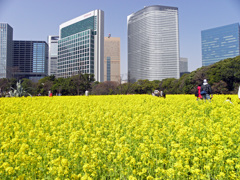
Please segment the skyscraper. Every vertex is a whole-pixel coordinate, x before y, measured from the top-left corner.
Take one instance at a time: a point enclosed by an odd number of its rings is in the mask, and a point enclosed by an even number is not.
[[[37,81],[43,77],[48,75],[48,46],[46,42],[44,41],[12,41],[14,42],[13,49],[13,72],[12,72],[15,78],[19,79],[26,78],[30,79],[34,81]]]
[[[132,14],[127,17],[128,31],[128,67],[129,75],[132,80],[146,79],[151,80],[161,80],[167,78],[179,78],[179,43],[178,20],[178,8],[174,7],[170,7],[157,5],[152,5],[154,6],[149,6],[137,12]]]
[[[179,67],[180,71],[179,69],[180,73],[187,72],[188,72],[188,58],[182,58],[181,56],[179,63]]]
[[[191,73],[189,72],[188,71],[188,58],[186,58],[180,57],[179,65],[180,77],[185,74]]]
[[[215,63],[221,60],[228,58],[231,58],[240,55],[240,30],[239,23],[234,23],[236,24],[232,24],[220,27],[210,29],[201,31],[202,49],[202,66],[207,66]]]
[[[85,73],[94,74],[95,80],[100,82],[104,81],[104,12],[100,10],[95,10],[90,12],[66,22],[60,25],[60,38],[58,42],[58,77],[69,77],[81,73]]]
[[[120,81],[120,38],[118,37],[110,37],[110,36],[104,38],[104,81]]]
[[[11,73],[12,67],[12,51],[13,33],[13,28],[9,25],[6,23],[0,23],[0,78],[10,78],[12,77]]]
[[[59,36],[48,36],[48,48],[49,46],[48,54],[49,52],[48,57],[48,75],[55,75],[56,77],[57,73],[57,67],[58,51],[58,44]]]

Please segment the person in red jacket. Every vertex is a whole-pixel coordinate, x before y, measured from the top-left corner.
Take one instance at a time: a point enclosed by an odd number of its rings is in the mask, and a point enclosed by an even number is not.
[[[49,93],[49,97],[52,97],[52,93],[50,89]]]
[[[203,98],[200,92],[201,92],[201,85],[197,85],[199,86],[197,87],[198,93],[197,100],[202,99],[203,99]]]
[[[198,98],[201,99],[202,99],[201,90],[201,85],[198,85]]]

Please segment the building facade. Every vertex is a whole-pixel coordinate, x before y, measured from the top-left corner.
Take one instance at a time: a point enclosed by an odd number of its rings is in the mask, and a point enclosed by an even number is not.
[[[149,6],[137,12],[132,14],[127,17],[128,31],[128,75],[133,82],[140,79],[157,80],[161,80],[167,78],[179,78],[179,41],[178,18],[178,8],[174,7],[170,7],[157,5],[152,5],[154,6]]]
[[[13,41],[13,72],[14,77],[18,79],[27,78],[34,81],[37,81],[42,78],[48,75],[48,46],[46,42],[44,41]]]
[[[201,31],[202,51],[202,66],[207,66],[215,63],[221,60],[228,58],[236,57],[236,56],[240,55],[240,32],[239,23],[235,23],[235,24],[228,25],[211,29]]]
[[[188,72],[188,58],[186,58],[180,57],[179,65],[179,69],[180,73],[187,72]]]
[[[115,81],[120,82],[120,38],[118,37],[104,37],[104,81]]]
[[[59,39],[58,44],[58,77],[70,77],[77,74],[82,73],[94,74],[95,80],[100,82],[104,82],[104,12],[100,10],[95,10],[90,12],[66,22],[60,25]]]
[[[59,36],[48,36],[48,48],[49,46],[48,54],[49,52],[48,57],[48,75],[55,75],[56,77],[57,73],[57,67],[58,51],[58,44]]]
[[[12,70],[12,52],[13,34],[13,29],[9,24],[5,23],[0,23],[0,78],[11,78],[12,76],[11,72]]]

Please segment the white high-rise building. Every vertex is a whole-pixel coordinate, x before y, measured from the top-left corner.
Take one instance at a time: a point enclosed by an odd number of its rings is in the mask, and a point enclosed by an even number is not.
[[[56,77],[57,73],[57,67],[58,51],[58,44],[59,36],[55,36],[57,35],[53,36],[48,36],[48,49],[49,47],[48,54],[49,52],[48,57],[48,75],[55,75]]]
[[[104,82],[104,12],[101,10],[94,10],[83,15],[66,22],[60,25],[58,47],[58,70],[57,77],[69,77],[76,74],[83,73],[94,74],[95,80],[100,82]]]
[[[0,78],[11,78],[12,76],[12,55],[13,33],[13,29],[9,24],[5,23],[0,23]]]
[[[178,17],[178,8],[174,7],[170,7],[157,5],[152,5],[154,6],[149,6],[137,12],[132,14],[127,17],[128,31],[128,70],[129,76],[132,81],[136,81],[140,79],[157,80],[161,80],[167,78],[179,78],[179,40]]]

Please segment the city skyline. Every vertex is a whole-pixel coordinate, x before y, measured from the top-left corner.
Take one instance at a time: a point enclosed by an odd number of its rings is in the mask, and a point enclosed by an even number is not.
[[[194,2],[191,0],[185,0],[184,2],[180,2],[177,0],[150,0],[114,1],[105,0],[101,1],[94,0],[90,2],[77,2],[72,0],[68,1],[49,1],[43,0],[38,2],[36,1],[24,0],[20,1],[14,0],[10,2],[5,0],[1,0],[0,3],[0,22],[4,23],[5,22],[12,26],[14,30],[13,40],[42,40],[47,41],[47,37],[50,35],[59,35],[59,25],[68,20],[79,16],[95,9],[102,9],[105,13],[105,32],[104,36],[106,36],[110,33],[115,37],[120,37],[121,41],[121,74],[127,74],[127,16],[141,9],[145,6],[156,5],[171,6],[179,8],[179,26],[180,48],[180,57],[184,57],[188,58],[189,64],[188,64],[190,72],[202,66],[201,41],[201,31],[203,30],[240,22],[240,13],[238,9],[240,2],[237,0],[231,0],[227,1],[223,0],[215,0],[209,1],[205,0]],[[45,13],[36,13],[36,10],[43,10]],[[68,6],[68,4],[72,4],[74,6]],[[19,17],[15,15],[19,13]]]

